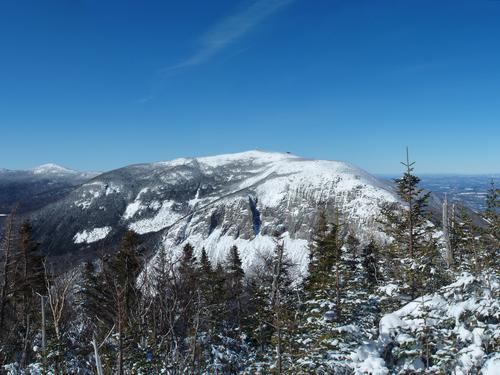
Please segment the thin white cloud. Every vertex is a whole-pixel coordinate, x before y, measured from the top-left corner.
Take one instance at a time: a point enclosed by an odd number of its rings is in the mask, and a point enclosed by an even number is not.
[[[194,54],[177,64],[163,68],[156,73],[156,78],[153,78],[151,87],[148,95],[138,99],[136,103],[144,104],[154,99],[156,95],[162,88],[165,83],[165,78],[181,69],[196,66],[205,63],[237,40],[253,30],[267,18],[295,0],[253,0],[247,7],[223,19],[217,23],[200,38],[200,45],[198,49]]]
[[[201,45],[197,52],[190,57],[178,64],[168,67],[163,70],[165,72],[182,68],[203,64],[232,43],[254,29],[258,25],[270,16],[294,0],[256,0],[246,8],[237,13],[227,17],[215,25],[201,37]]]

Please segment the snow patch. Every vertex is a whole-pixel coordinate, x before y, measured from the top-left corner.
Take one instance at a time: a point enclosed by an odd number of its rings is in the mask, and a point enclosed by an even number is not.
[[[484,375],[496,375],[500,374],[500,353],[495,353],[491,358],[487,359],[481,370],[481,374]]]
[[[166,228],[172,225],[184,216],[174,210],[175,202],[173,201],[164,201],[159,209],[157,213],[154,217],[140,220],[133,223],[129,224],[129,228],[139,234],[143,234],[152,232],[156,232]],[[133,206],[130,210],[131,213],[136,207],[140,209],[144,206]]]
[[[380,375],[385,375],[389,373],[384,361],[380,356],[378,352],[377,347],[373,344],[366,344],[357,349],[351,358],[353,362],[354,374],[359,375],[363,374]]]
[[[497,297],[499,292],[497,275],[491,274],[486,274],[476,277],[468,273],[462,273],[454,283],[440,289],[437,293],[420,297],[402,307],[398,310],[387,314],[382,317],[379,324],[379,335],[378,339],[360,347],[353,355],[353,365],[358,373],[370,373],[366,367],[382,358],[382,352],[392,344],[403,346],[411,342],[426,326],[433,332],[440,330],[443,337],[452,336],[457,352],[452,368],[447,369],[454,374],[467,375],[482,365],[482,374],[500,374],[500,353],[494,353],[485,361],[486,354],[484,348],[488,347],[497,339],[500,332],[500,326],[497,322],[500,317],[500,302]],[[416,360],[402,365],[408,370],[424,365]],[[372,374],[382,374],[384,370],[380,372],[373,371]]]
[[[148,191],[149,191],[149,188],[143,188],[137,195],[134,201],[127,206],[123,215],[123,219],[127,220],[128,219],[132,218],[137,213],[145,207],[142,203],[140,199],[142,195]]]
[[[103,239],[110,233],[112,229],[110,226],[105,226],[107,227],[95,228],[88,231],[84,230],[75,234],[73,238],[75,244],[86,243],[91,243],[96,242]]]
[[[107,183],[100,181],[93,181],[83,185],[81,190],[82,192],[81,199],[75,202],[74,204],[79,207],[83,210],[88,209],[94,202],[94,201],[103,196],[107,196],[113,194],[118,194],[121,192],[121,188],[119,185],[112,183]]]
[[[234,244],[238,247],[240,256],[242,260],[242,265],[245,270],[249,269],[254,265],[258,264],[261,256],[273,251],[276,245],[274,241],[274,237],[260,234],[250,239],[237,238],[224,234],[221,229],[217,228],[205,239],[201,234],[197,233],[191,234],[187,240],[180,243],[176,242],[177,233],[170,233],[166,235],[163,241],[163,246],[168,253],[175,254],[180,254],[182,249],[186,243],[190,243],[200,253],[202,248],[205,248],[213,264],[225,262],[230,249]],[[286,255],[290,258],[292,262],[300,267],[298,273],[302,274],[306,271],[307,260],[309,253],[307,240],[291,238],[290,233],[286,232],[283,236]]]

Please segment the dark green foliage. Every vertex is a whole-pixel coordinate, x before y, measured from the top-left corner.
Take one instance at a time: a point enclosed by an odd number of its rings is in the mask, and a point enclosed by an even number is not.
[[[366,274],[366,282],[368,287],[372,289],[379,283],[381,275],[379,269],[379,250],[377,245],[372,239],[367,245],[362,248],[362,265],[364,270]]]
[[[483,236],[483,246],[487,257],[486,262],[488,265],[500,271],[499,248],[500,250],[500,190],[496,188],[493,181],[492,181],[486,197],[486,208],[483,215],[487,222],[486,232]]]
[[[490,187],[487,192],[486,199],[486,207],[484,215],[490,222],[494,223],[498,219],[500,204],[500,190],[496,188],[494,183],[492,180]]]
[[[117,340],[118,360],[116,366],[118,374],[123,374],[124,368],[124,363],[128,357],[134,355],[133,347],[138,334],[137,330],[140,326],[138,319],[138,309],[141,298],[141,292],[137,285],[137,278],[141,270],[141,265],[138,253],[138,238],[137,234],[131,231],[127,231],[124,235],[118,251],[111,256],[105,258],[102,265],[103,269],[104,283],[101,290],[103,303],[100,316],[103,318],[110,316],[113,323],[113,327],[105,327],[109,329],[115,327],[117,334]],[[104,335],[106,330],[101,333]]]
[[[18,289],[24,299],[28,299],[30,295],[44,292],[44,270],[43,257],[41,253],[39,244],[34,242],[32,238],[32,225],[28,222],[24,222],[21,226],[19,233],[20,245],[18,255],[20,259],[16,267],[18,283]]]
[[[38,244],[32,240],[32,228],[29,222],[23,222],[18,228],[14,213],[9,219],[6,226],[6,231],[0,251],[2,267],[0,271],[1,284],[0,303],[0,340],[1,344],[0,359],[0,364],[5,363],[15,355],[18,359],[19,364],[22,369],[32,360],[31,342],[35,339],[37,333],[36,328],[38,324],[39,293],[44,293],[45,288],[44,267],[44,260]]]
[[[243,299],[243,281],[245,274],[242,268],[242,263],[237,246],[231,246],[226,263],[226,276],[225,280],[226,284],[226,300],[227,318],[229,322],[236,327],[241,323],[241,318]]]
[[[308,267],[308,275],[304,283],[305,290],[312,292],[319,291],[326,291],[328,285],[331,285],[332,279],[332,268],[340,260],[340,256],[342,244],[340,237],[340,227],[338,223],[327,224],[325,212],[321,211],[313,234],[310,251],[310,261]]]
[[[383,205],[382,210],[382,217],[380,221],[384,231],[391,241],[384,250],[384,255],[388,265],[386,269],[390,279],[399,279],[399,291],[413,297],[434,290],[441,285],[442,281],[435,277],[438,269],[444,266],[444,262],[439,253],[436,241],[433,237],[434,227],[429,221],[426,209],[430,192],[425,193],[418,186],[420,179],[412,174],[414,165],[407,160],[404,164],[407,168],[402,177],[394,180],[397,188],[398,195],[405,204],[403,210],[398,203]]]

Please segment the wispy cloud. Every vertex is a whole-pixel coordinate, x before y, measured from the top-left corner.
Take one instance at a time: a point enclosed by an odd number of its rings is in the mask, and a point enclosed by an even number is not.
[[[247,7],[219,21],[215,25],[202,35],[199,41],[199,46],[195,53],[175,65],[168,66],[160,70],[155,74],[149,95],[137,100],[137,103],[146,103],[152,100],[161,89],[166,78],[171,75],[182,69],[203,64],[207,62],[216,55],[221,52],[239,39],[253,30],[266,19],[295,0],[253,0]]]
[[[200,47],[194,54],[178,64],[164,68],[163,71],[166,72],[183,68],[202,64],[208,61],[214,56],[220,52],[240,38],[254,29],[267,18],[275,13],[293,1],[294,0],[256,0],[246,8],[221,20],[202,36],[200,42]]]

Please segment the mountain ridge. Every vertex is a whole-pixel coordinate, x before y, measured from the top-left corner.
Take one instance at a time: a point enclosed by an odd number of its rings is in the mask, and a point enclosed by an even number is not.
[[[344,162],[301,158],[292,154],[252,150],[239,153],[190,158],[182,158],[152,163],[135,164],[104,173],[82,184],[63,199],[39,210],[33,216],[40,237],[50,252],[59,253],[61,248],[71,248],[75,251],[91,251],[117,243],[119,236],[126,230],[130,229],[148,238],[148,246],[156,250],[162,247],[175,254],[188,241],[199,251],[204,247],[215,262],[222,261],[230,246],[240,246],[244,265],[249,267],[261,253],[274,248],[273,235],[277,230],[282,233],[295,261],[305,267],[307,260],[310,228],[321,208],[325,205],[328,216],[333,219],[337,210],[352,230],[357,231],[361,239],[382,238],[375,221],[382,203],[398,202],[391,185],[377,179],[361,169]]]

